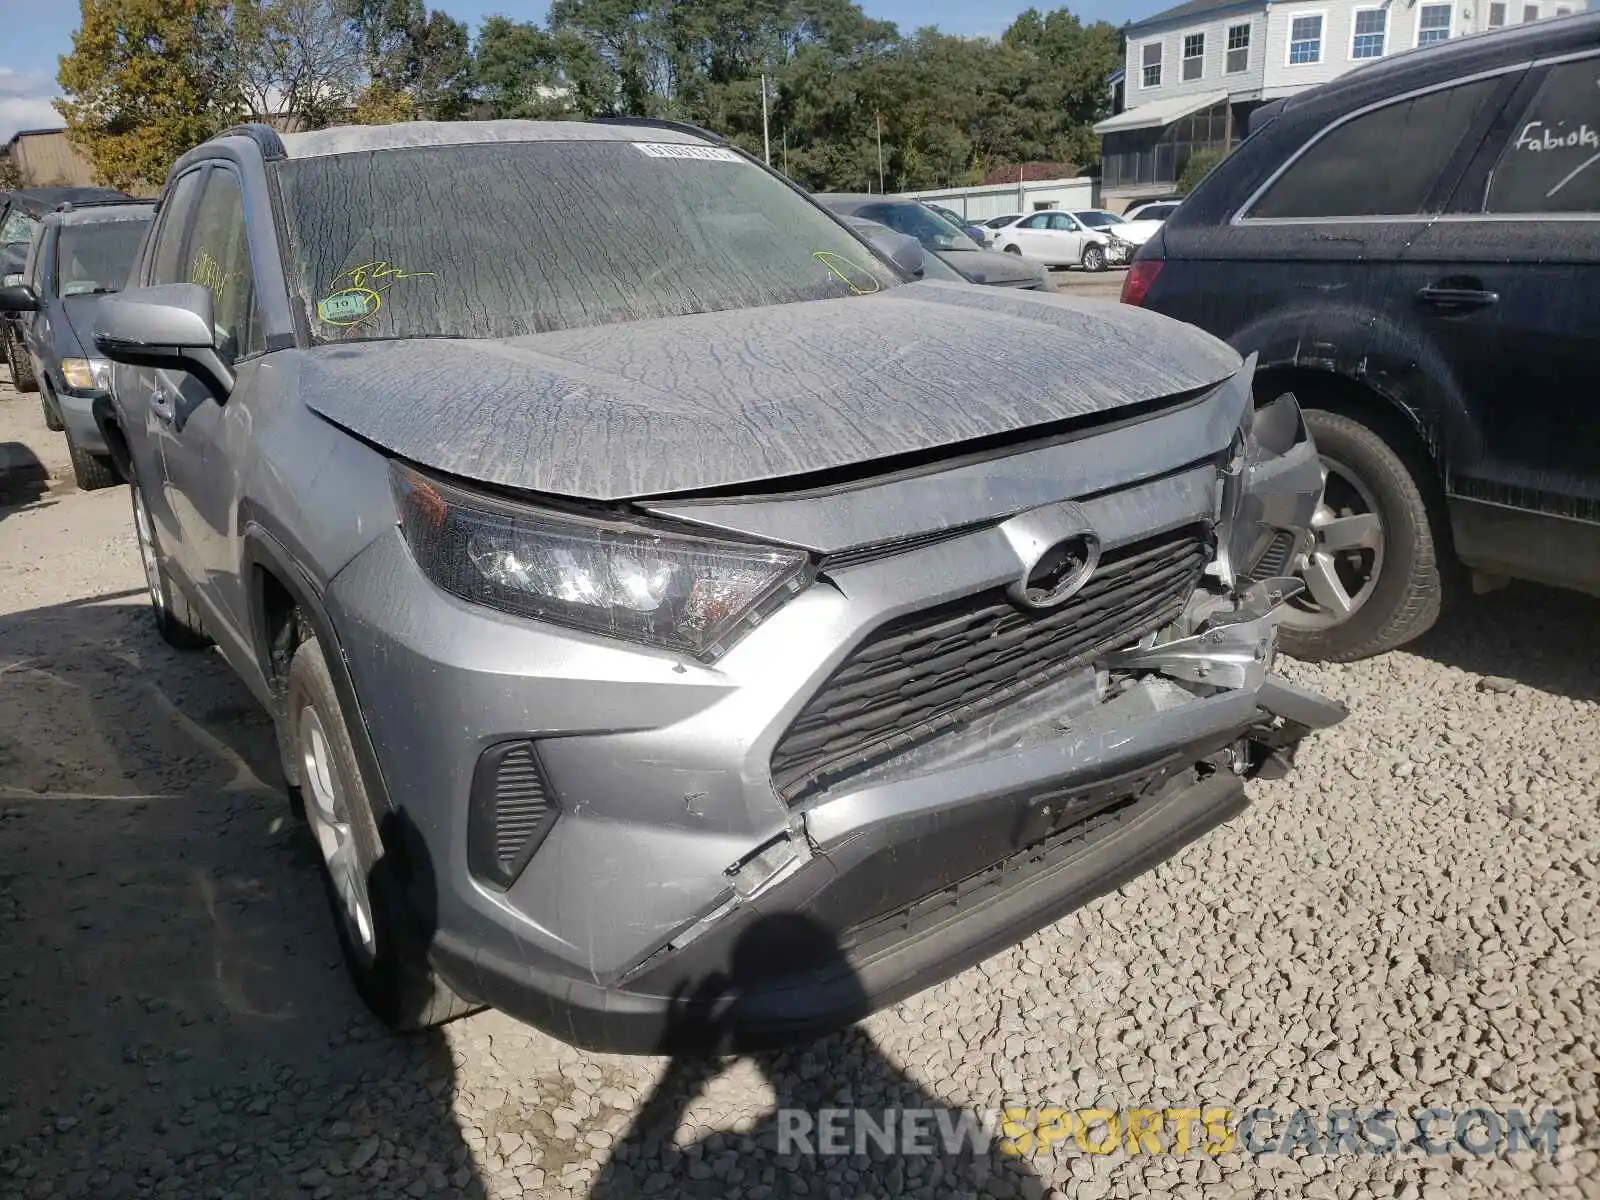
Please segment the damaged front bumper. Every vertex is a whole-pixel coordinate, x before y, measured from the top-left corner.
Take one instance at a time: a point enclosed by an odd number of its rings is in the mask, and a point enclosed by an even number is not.
[[[1216,393],[1139,425],[932,475],[911,475],[830,496],[676,508],[674,518],[761,534],[764,523],[802,540],[838,536],[846,550],[819,549],[819,581],[773,614],[713,666],[497,615],[447,598],[421,579],[398,537],[379,539],[336,580],[329,597],[359,694],[397,700],[363,704],[391,797],[414,821],[433,860],[434,963],[457,989],[574,1043],[617,1052],[750,1048],[830,1030],[962,969],[1148,868],[1243,808],[1247,777],[1286,769],[1297,740],[1342,718],[1343,708],[1273,675],[1279,610],[1301,586],[1272,568],[1276,543],[1303,537],[1320,492],[1320,466],[1292,398],[1251,413],[1249,366]],[[1023,605],[1046,550],[1092,533],[1099,556],[1078,593],[1037,612]],[[491,878],[476,864],[507,794],[547,824],[503,878]],[[905,711],[904,728],[874,740],[860,733],[872,715]],[[415,678],[430,680],[429,705],[400,701]],[[1032,673],[993,684],[994,671],[1015,661]],[[1142,564],[1112,589],[1095,592],[1098,578]],[[881,553],[850,549],[883,533],[895,537]],[[991,519],[957,523],[986,503],[1006,505]],[[923,679],[941,654],[962,665]],[[953,715],[941,696],[970,695]],[[1050,655],[1081,635],[1087,649]]]

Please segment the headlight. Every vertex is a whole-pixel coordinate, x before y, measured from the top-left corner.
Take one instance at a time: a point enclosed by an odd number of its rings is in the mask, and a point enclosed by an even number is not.
[[[467,601],[522,615],[689,653],[710,661],[726,651],[740,636],[808,584],[812,574],[809,557],[801,551],[730,542],[526,506],[467,491],[397,466],[392,473],[402,532],[418,564],[437,586]]]
[[[62,375],[69,389],[79,392],[96,391],[109,391],[111,387],[111,363],[105,360],[69,358],[62,360]]]

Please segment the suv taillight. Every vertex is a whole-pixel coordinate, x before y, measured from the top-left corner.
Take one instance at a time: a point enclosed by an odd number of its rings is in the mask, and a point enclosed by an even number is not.
[[[1129,267],[1125,277],[1120,297],[1122,302],[1137,306],[1142,304],[1164,265],[1161,259],[1136,259]]]

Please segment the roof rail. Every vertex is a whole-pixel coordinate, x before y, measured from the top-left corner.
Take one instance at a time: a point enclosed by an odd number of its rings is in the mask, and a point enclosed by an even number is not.
[[[265,159],[272,160],[279,160],[287,158],[287,151],[278,131],[268,124],[257,122],[252,122],[232,126],[222,131],[217,137],[240,136],[249,138],[256,143]]]
[[[620,125],[633,125],[645,127],[668,129],[697,136],[717,145],[730,145],[727,139],[718,134],[693,124],[665,119],[627,116],[593,117],[592,123]]]
[[[77,210],[102,207],[112,207],[136,205],[154,205],[158,200],[154,197],[137,197],[128,196],[121,197],[72,201],[63,201],[52,210],[57,213],[69,213]]]

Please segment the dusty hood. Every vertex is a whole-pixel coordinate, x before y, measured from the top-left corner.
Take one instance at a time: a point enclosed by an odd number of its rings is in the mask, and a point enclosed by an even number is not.
[[[408,460],[465,478],[571,497],[618,499],[736,485],[856,464],[1117,409],[1123,405],[1218,383],[1240,367],[1236,353],[1207,334],[1136,307],[1049,294],[920,281],[871,297],[811,302],[573,330],[499,341],[430,339],[333,345],[298,352],[301,396],[313,411]]]

